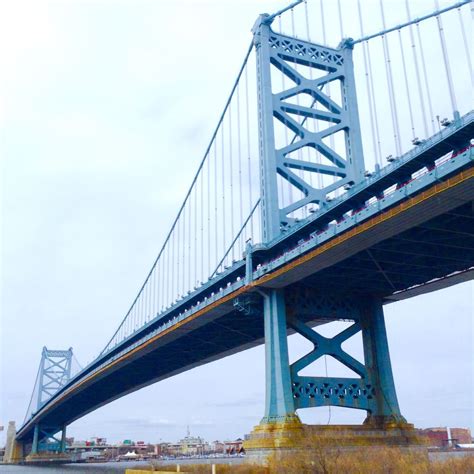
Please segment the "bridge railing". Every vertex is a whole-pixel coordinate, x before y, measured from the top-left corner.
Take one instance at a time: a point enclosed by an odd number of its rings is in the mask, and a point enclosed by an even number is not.
[[[466,79],[470,73],[470,44],[465,41],[469,10],[465,2],[457,2],[457,7],[444,11],[453,2],[405,2],[404,8],[391,9],[388,23],[385,2],[359,2],[348,1],[326,2],[321,0],[302,4],[275,18],[272,28],[277,31],[325,45],[337,46],[343,38],[354,37],[354,62],[357,92],[367,174],[389,173],[396,163],[387,167],[385,159],[392,160],[421,145],[429,146],[431,136],[443,128],[441,121],[445,118],[449,121],[470,109],[471,104],[460,99],[468,97]],[[163,315],[236,261],[241,260],[248,238],[254,245],[260,243],[260,193],[258,151],[257,97],[255,79],[256,64],[251,45],[191,185],[170,231],[144,283],[115,333],[102,352],[106,353],[156,318]],[[299,198],[299,191],[278,176],[280,208]],[[321,187],[338,177],[316,175],[306,170],[293,170],[297,175]],[[282,148],[296,139],[275,120],[275,140]],[[293,217],[300,221],[311,218],[318,210],[318,206],[311,203],[294,213]],[[327,83],[323,88],[335,102],[341,101],[341,89],[334,83]],[[303,116],[295,116],[295,120],[305,124],[309,131],[316,131],[322,124]],[[325,159],[318,151],[308,149],[297,153],[307,153],[305,159],[323,164]],[[276,71],[272,81],[277,89],[287,87],[288,78]],[[332,145],[340,154],[344,154],[344,134],[338,137],[331,137]],[[335,190],[330,197],[340,200],[350,188]],[[300,65],[293,65],[302,74],[313,74]],[[310,107],[321,107],[313,102],[306,104],[297,99],[298,104]]]

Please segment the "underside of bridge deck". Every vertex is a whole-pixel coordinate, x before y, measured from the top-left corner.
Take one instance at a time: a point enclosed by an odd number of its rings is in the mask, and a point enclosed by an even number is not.
[[[305,261],[263,283],[262,287],[284,287],[287,295],[305,289],[320,295],[343,295],[346,300],[353,296],[369,295],[388,299],[398,292],[457,272],[462,272],[474,267],[474,187],[472,178],[463,183],[418,204],[415,215],[409,210],[379,223],[366,233],[354,236],[324,254]],[[59,394],[17,434],[21,440],[32,440],[34,424],[40,421],[44,426],[62,427],[115,399],[150,384],[206,363],[246,349],[261,344],[265,335],[262,315],[262,299],[258,291],[258,281],[210,309],[190,317],[174,327],[145,342],[89,376],[85,376],[72,387]],[[328,314],[319,315],[310,311],[299,314],[301,320],[312,325],[328,322]],[[331,318],[340,319],[348,317],[336,312]]]
[[[455,272],[463,272],[474,266],[474,203],[470,202],[463,205],[385,240],[379,242],[369,248],[363,250],[333,266],[324,269],[304,280],[304,286],[332,291],[335,287],[345,293],[352,293],[377,295],[384,298],[417,285],[421,285],[434,279],[442,278]]]

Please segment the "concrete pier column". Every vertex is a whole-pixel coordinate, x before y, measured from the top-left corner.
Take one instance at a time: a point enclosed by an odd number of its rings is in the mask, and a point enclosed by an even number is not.
[[[14,421],[10,421],[7,430],[7,436],[5,448],[5,452],[3,462],[8,464],[11,463],[16,463],[22,461],[24,456],[23,447],[23,442],[16,440],[16,426]]]

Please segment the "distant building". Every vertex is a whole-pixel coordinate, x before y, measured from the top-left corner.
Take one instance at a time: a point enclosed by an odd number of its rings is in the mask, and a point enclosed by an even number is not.
[[[245,453],[245,451],[243,447],[243,440],[240,438],[236,439],[238,440],[232,441],[226,441],[224,442],[225,450],[226,454],[231,454],[229,455],[236,454]]]
[[[454,447],[460,444],[470,444],[472,439],[470,429],[466,428],[433,427],[435,428],[429,428],[422,430],[423,434],[429,438],[431,446],[442,447]]]
[[[182,439],[178,441],[178,443],[169,445],[169,449],[172,454],[186,456],[203,455],[209,452],[209,444],[202,438],[198,436],[190,436],[189,426],[187,430],[187,435]]]
[[[226,452],[226,447],[224,442],[216,440],[216,441],[211,442],[209,446],[210,450],[210,452],[215,453],[221,454],[225,454]]]
[[[107,444],[107,438],[101,437],[92,437],[90,441],[92,442],[94,446],[106,446]]]

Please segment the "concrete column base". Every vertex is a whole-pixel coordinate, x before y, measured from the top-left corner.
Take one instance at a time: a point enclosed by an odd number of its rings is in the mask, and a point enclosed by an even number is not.
[[[33,454],[29,454],[25,459],[25,464],[37,464],[46,463],[44,464],[59,463],[57,464],[67,463],[72,461],[72,457],[68,454],[64,453],[44,452]]]
[[[10,421],[8,426],[6,444],[5,448],[4,463],[11,464],[19,463],[23,460],[24,456],[23,444],[15,439],[16,433],[16,426],[14,421]]]
[[[306,425],[301,423],[263,423],[255,427],[243,444],[249,460],[262,460],[269,455],[290,453],[301,450],[308,451],[316,446],[332,449],[351,449],[359,447],[425,447],[426,439],[412,424],[392,423],[386,425],[382,428],[369,425]]]

